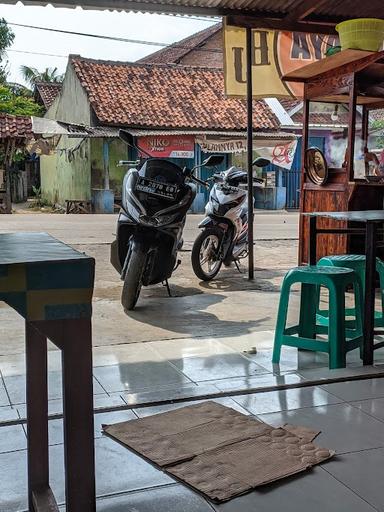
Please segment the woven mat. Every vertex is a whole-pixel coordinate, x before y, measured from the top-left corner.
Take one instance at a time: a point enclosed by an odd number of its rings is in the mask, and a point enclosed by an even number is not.
[[[287,424],[280,428],[275,428],[215,402],[205,402],[200,404],[186,407],[141,419],[103,426],[105,433],[154,464],[159,468],[201,493],[211,500],[219,502],[226,501],[257,487],[306,470],[333,456],[334,452],[316,446],[312,441],[319,433],[306,428]]]

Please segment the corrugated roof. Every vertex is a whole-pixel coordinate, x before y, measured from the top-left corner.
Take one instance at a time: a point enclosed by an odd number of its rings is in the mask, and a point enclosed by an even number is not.
[[[72,56],[70,61],[78,77],[87,94],[92,107],[100,124],[137,128],[176,129],[185,128],[202,130],[244,130],[247,124],[246,103],[242,99],[228,98],[224,92],[224,80],[222,71],[180,66],[150,65],[100,61]],[[280,126],[277,118],[264,101],[254,101],[254,129],[259,130],[275,130]]]
[[[62,83],[46,82],[37,82],[35,85],[35,89],[39,96],[45,108],[48,109],[52,104],[57,96],[60,92],[62,87]]]
[[[30,116],[16,116],[4,113],[0,113],[0,138],[24,138],[33,136],[32,129],[32,122]]]
[[[371,0],[367,3],[360,0],[318,0],[311,2],[307,0],[111,0],[23,0],[24,5],[44,5],[51,4],[58,7],[75,7],[79,5],[86,9],[101,9],[190,14],[199,14],[211,16],[232,15],[251,15],[265,21],[272,28],[278,28],[274,24],[283,22],[288,28],[288,24],[293,22],[300,23],[320,24],[325,28],[347,19],[367,17],[376,17],[382,15],[383,4],[381,0]],[[1,0],[5,3],[15,4],[18,0]],[[308,30],[316,31],[312,25]]]

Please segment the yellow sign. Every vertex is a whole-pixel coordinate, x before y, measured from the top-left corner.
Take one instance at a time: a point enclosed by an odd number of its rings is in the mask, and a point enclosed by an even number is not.
[[[254,98],[279,97],[303,97],[303,84],[282,82],[281,77],[287,73],[324,57],[327,48],[338,44],[338,36],[310,34],[291,32],[281,32],[255,28],[252,32],[252,68],[253,94]],[[231,26],[224,24],[224,51],[225,91],[228,96],[235,96],[239,97],[246,96],[246,29]]]

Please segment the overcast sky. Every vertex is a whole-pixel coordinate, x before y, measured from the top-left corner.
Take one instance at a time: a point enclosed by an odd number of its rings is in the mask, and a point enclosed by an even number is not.
[[[70,9],[54,8],[50,6],[44,7],[26,7],[20,4],[15,6],[0,4],[0,18],[5,18],[8,23],[16,23],[67,30],[159,42],[170,43],[177,41],[209,26],[218,20],[210,22],[195,19],[175,17],[163,15],[109,12],[103,11],[86,11],[78,8]],[[16,35],[13,45],[8,53],[8,57],[10,72],[9,81],[23,82],[18,68],[23,64],[35,67],[42,70],[48,67],[57,67],[60,72],[65,72],[68,54],[76,54],[97,59],[128,61],[134,61],[161,48],[154,47],[58,33],[19,27],[10,26]],[[51,54],[59,56],[38,55],[18,52],[31,52]]]

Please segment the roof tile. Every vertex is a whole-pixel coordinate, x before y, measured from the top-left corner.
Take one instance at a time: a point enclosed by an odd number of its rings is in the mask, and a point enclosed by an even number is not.
[[[45,108],[48,109],[53,103],[55,99],[61,91],[62,87],[62,83],[46,82],[39,82],[35,84],[35,86],[37,91],[43,103]]]
[[[100,61],[76,57],[72,57],[71,61],[74,69],[87,94],[97,118],[101,124],[140,127],[238,130],[246,129],[246,102],[240,99],[226,97],[224,91],[224,79],[222,71],[191,67],[124,63]],[[261,130],[273,130],[279,127],[278,120],[263,100],[254,102],[254,128]]]
[[[30,116],[16,116],[4,113],[0,113],[0,138],[23,138],[28,137],[33,135],[32,130],[32,122]]]

